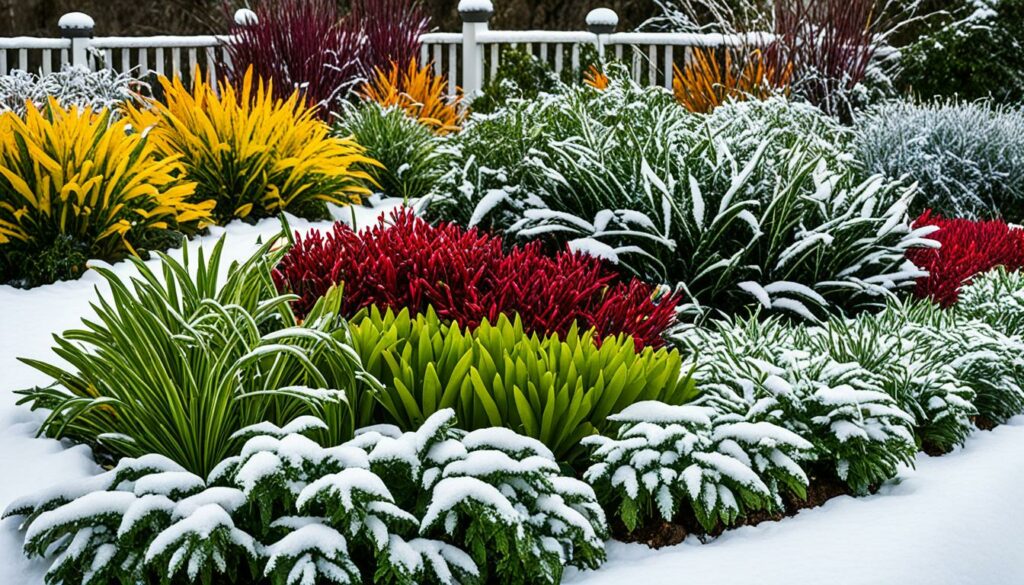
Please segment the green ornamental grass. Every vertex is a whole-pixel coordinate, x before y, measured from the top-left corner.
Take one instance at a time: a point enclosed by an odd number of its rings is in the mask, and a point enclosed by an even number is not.
[[[630,337],[618,336],[595,340],[593,331],[580,332],[575,326],[562,339],[557,335],[542,337],[525,333],[520,318],[502,315],[495,324],[485,321],[473,331],[442,323],[432,311],[411,317],[407,310],[383,314],[376,307],[351,319],[352,341],[366,368],[384,387],[378,398],[389,418],[403,429],[415,429],[432,414],[447,407],[455,409],[460,426],[468,430],[502,426],[543,442],[561,462],[577,463],[582,455],[581,438],[607,429],[609,416],[638,401],[656,400],[675,405],[686,403],[698,394],[677,351],[645,349],[637,353]]]

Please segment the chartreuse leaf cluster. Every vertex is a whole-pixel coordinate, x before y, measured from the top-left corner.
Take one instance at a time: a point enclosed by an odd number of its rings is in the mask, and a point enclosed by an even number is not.
[[[686,403],[696,397],[696,389],[677,351],[647,348],[637,352],[631,338],[622,335],[596,339],[592,330],[580,332],[574,325],[565,336],[525,334],[520,318],[502,315],[493,324],[486,320],[473,330],[441,322],[433,311],[413,316],[407,310],[382,312],[374,307],[351,320],[352,343],[368,373],[377,378],[384,388],[377,397],[390,419],[401,428],[416,428],[425,418],[445,408],[455,409],[461,426],[470,430],[491,427],[507,427],[544,443],[562,462],[579,463],[583,452],[579,442],[586,436],[606,430],[609,417],[638,401],[655,400],[674,405]]]

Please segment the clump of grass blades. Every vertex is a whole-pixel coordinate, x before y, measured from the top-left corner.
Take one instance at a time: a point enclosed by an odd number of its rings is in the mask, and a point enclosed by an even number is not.
[[[430,64],[419,66],[414,58],[409,60],[404,70],[398,62],[393,62],[386,74],[382,69],[376,69],[373,78],[363,86],[362,94],[365,99],[375,102],[386,108],[395,107],[400,108],[409,116],[430,128],[437,134],[444,134],[457,131],[461,128],[462,116],[459,106],[462,97],[458,95],[445,96],[447,81],[444,76],[434,74]]]
[[[708,113],[729,100],[764,99],[777,94],[788,94],[792,65],[767,59],[760,49],[751,50],[726,48],[720,57],[711,49],[693,48],[692,57],[681,70],[673,64],[673,92],[677,100],[691,112]]]
[[[640,86],[610,70],[614,82],[608,89],[574,88],[530,102],[512,102],[496,115],[475,117],[460,134],[451,137],[447,170],[431,194],[418,203],[431,220],[446,220],[506,232],[506,239],[537,240],[597,255],[648,282],[668,283],[689,300],[693,313],[745,311],[752,302],[812,319],[838,307],[854,309],[877,304],[894,289],[911,286],[919,272],[904,259],[902,251],[923,243],[912,231],[906,211],[915,194],[913,189],[878,176],[862,181],[840,147],[846,132],[813,106],[790,103],[783,98],[725,104],[708,115],[693,114],[680,107],[665,90]]]
[[[11,112],[0,115],[0,254],[0,276],[3,282],[13,280],[31,286],[77,276],[85,270],[84,259],[93,257],[113,262],[174,241],[177,229],[191,233],[209,221],[213,204],[191,199],[196,185],[179,179],[182,166],[177,155],[162,156],[151,136],[126,133],[126,121],[113,121],[110,110],[63,109],[53,97],[42,110],[28,102],[24,119]],[[80,258],[73,264],[61,263],[69,253]],[[55,264],[48,270],[38,269],[50,260]],[[49,258],[59,251],[62,258]]]
[[[98,446],[115,456],[139,457],[151,453],[162,454],[196,474],[204,475],[242,446],[236,431],[264,420],[283,424],[303,414],[312,414],[328,423],[319,438],[326,444],[338,444],[352,435],[362,369],[347,343],[344,327],[335,317],[338,289],[316,307],[298,327],[288,305],[293,297],[278,295],[268,272],[282,252],[270,252],[270,242],[244,264],[232,263],[224,285],[218,287],[224,239],[206,257],[201,249],[194,264],[187,247],[181,263],[161,253],[159,274],[141,261],[132,260],[140,275],[128,287],[112,270],[96,268],[112,290],[94,306],[98,319],[84,321],[85,327],[55,337],[55,353],[70,365],[65,367],[36,360],[21,360],[52,378],[58,386],[25,390],[21,402],[51,411],[39,432],[53,438],[67,437]]]
[[[365,171],[379,187],[379,191],[388,196],[402,198],[407,201],[425,196],[432,188],[443,172],[444,156],[431,129],[406,115],[404,111],[397,107],[385,108],[375,102],[366,102],[349,108],[335,128],[335,135],[350,136],[365,149],[365,156],[381,164],[362,164],[358,167]]]
[[[218,91],[198,75],[191,93],[177,77],[172,81],[163,78],[164,102],[151,101],[148,108],[129,107],[129,117],[133,127],[146,130],[157,151],[164,156],[180,157],[186,179],[196,182],[196,201],[215,201],[213,217],[220,224],[235,218],[255,220],[286,211],[306,218],[325,219],[328,215],[327,203],[340,205],[360,202],[361,196],[369,192],[366,186],[369,176],[355,166],[377,164],[364,155],[364,150],[353,141],[331,136],[329,127],[316,118],[313,110],[305,106],[294,91],[287,100],[274,99],[272,85],[254,79],[250,69],[239,89],[225,83]]]
[[[385,68],[393,61],[404,63],[419,53],[421,35],[429,29],[429,19],[421,2],[402,0],[352,0],[348,3],[349,13],[342,15],[335,0],[264,0],[253,4],[258,18],[256,23],[236,24],[231,31],[231,42],[226,45],[236,83],[241,82],[245,71],[251,66],[259,77],[273,83],[276,98],[286,99],[297,89],[307,104],[317,106],[319,114],[324,117],[342,104],[344,99],[378,68]]]
[[[501,426],[542,441],[561,463],[578,464],[583,462],[582,438],[609,427],[608,417],[639,401],[655,400],[670,404],[684,404],[698,394],[676,351],[649,348],[636,352],[632,338],[622,335],[597,339],[593,330],[580,331],[574,324],[565,336],[526,334],[521,318],[501,315],[493,324],[485,320],[474,329],[461,329],[458,323],[443,324],[432,310],[411,317],[407,308],[398,313],[370,308],[351,320],[353,343],[368,371],[385,386],[377,397],[391,420],[402,428],[417,428],[427,417],[447,407],[456,410],[460,427],[470,430]]]

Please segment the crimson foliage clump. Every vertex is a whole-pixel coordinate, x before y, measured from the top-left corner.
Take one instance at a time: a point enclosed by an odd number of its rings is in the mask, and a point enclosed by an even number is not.
[[[907,253],[908,258],[920,268],[929,271],[929,276],[918,279],[915,293],[922,298],[928,298],[945,307],[956,304],[960,288],[974,276],[1000,266],[1012,271],[1024,267],[1024,230],[1011,227],[1002,220],[976,221],[965,219],[945,219],[926,211],[915,221],[915,228],[932,225],[940,228],[927,237],[940,243],[939,248],[911,248]]]
[[[500,314],[519,314],[528,332],[565,334],[575,320],[583,328],[595,327],[599,337],[624,333],[633,337],[638,347],[663,345],[661,334],[674,322],[676,297],[657,298],[656,288],[637,280],[623,281],[599,259],[581,253],[566,251],[553,256],[544,255],[538,242],[504,251],[501,238],[449,224],[433,226],[406,210],[393,212],[388,220],[382,215],[374,227],[358,232],[339,222],[328,234],[314,232],[299,238],[272,274],[279,290],[300,296],[293,305],[297,315],[304,316],[333,285],[344,283],[342,314],[350,317],[366,306],[423,312],[430,305],[441,319],[454,321],[465,327],[476,327],[484,318],[493,323]]]

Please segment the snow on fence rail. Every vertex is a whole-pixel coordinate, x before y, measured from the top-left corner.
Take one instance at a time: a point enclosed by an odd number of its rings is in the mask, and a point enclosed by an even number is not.
[[[633,78],[638,82],[672,87],[673,65],[686,62],[693,47],[716,47],[741,44],[741,37],[716,34],[655,33],[614,33],[619,17],[610,9],[596,8],[587,16],[586,31],[491,31],[488,24],[494,10],[489,0],[462,0],[458,6],[463,25],[462,33],[430,33],[422,36],[421,62],[431,62],[437,73],[447,76],[450,92],[460,86],[468,96],[478,93],[487,81],[496,76],[505,50],[515,48],[529,53],[547,64],[557,73],[580,68],[583,51],[592,46],[602,57],[611,55],[629,64]],[[94,20],[81,12],[65,14],[58,23],[60,38],[14,37],[0,39],[0,75],[16,69],[49,73],[67,65],[86,66],[93,70],[103,68],[140,75],[177,75],[189,80],[197,67],[205,77],[215,78],[219,67],[231,67],[227,47],[231,40],[229,35],[126,37],[93,37]],[[235,14],[236,24],[243,26],[255,23],[255,15],[244,9]]]

